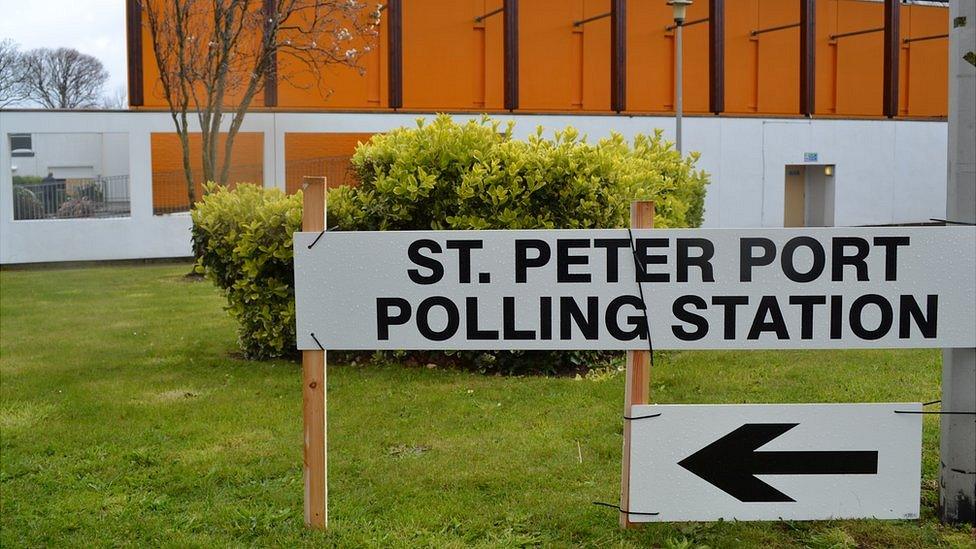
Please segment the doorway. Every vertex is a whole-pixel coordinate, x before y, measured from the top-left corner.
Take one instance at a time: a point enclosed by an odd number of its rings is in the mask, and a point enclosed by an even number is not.
[[[785,165],[784,214],[784,227],[834,227],[835,192],[834,177],[835,165],[808,165]]]

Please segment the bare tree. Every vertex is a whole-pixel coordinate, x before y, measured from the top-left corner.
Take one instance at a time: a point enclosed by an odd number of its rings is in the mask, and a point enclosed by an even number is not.
[[[23,56],[23,81],[28,98],[46,108],[59,109],[72,109],[97,107],[100,101],[103,87],[109,76],[100,61],[96,58],[71,48],[59,48],[55,49],[39,48],[30,51]]]
[[[364,0],[147,0],[142,3],[151,34],[153,50],[160,73],[159,84],[167,102],[182,145],[184,171],[190,204],[196,200],[190,155],[188,111],[195,111],[201,132],[203,179],[227,184],[233,143],[254,97],[263,90],[266,76],[272,75],[287,82],[293,75],[276,72],[278,58],[293,57],[304,74],[311,73],[320,83],[323,69],[330,65],[344,65],[363,70],[358,64],[361,54],[368,51],[377,34],[380,12],[378,3],[370,8]],[[218,156],[220,133],[225,117],[229,117],[221,162]]]
[[[128,108],[128,93],[126,85],[118,85],[112,92],[107,94],[102,97],[101,108],[107,110],[124,110]]]
[[[0,40],[0,108],[17,103],[25,99],[22,72],[22,55],[15,44],[9,39]]]

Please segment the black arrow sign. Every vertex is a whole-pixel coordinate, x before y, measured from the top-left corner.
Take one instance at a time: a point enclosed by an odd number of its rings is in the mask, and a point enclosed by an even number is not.
[[[798,423],[755,423],[742,426],[681,461],[679,465],[743,502],[794,502],[795,500],[754,476],[760,474],[799,475],[853,474],[877,474],[878,451],[768,451],[760,452],[755,450],[795,427]]]

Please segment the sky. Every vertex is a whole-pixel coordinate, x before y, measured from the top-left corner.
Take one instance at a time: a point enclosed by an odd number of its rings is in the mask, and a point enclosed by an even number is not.
[[[39,47],[70,47],[98,58],[111,75],[103,91],[111,95],[117,88],[126,86],[125,0],[0,0],[0,39],[9,38],[19,45],[22,51]]]

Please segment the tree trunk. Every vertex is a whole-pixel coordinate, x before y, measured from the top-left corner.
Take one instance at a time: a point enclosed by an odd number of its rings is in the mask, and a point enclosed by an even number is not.
[[[191,210],[196,199],[195,186],[191,161],[186,110],[184,108],[181,112],[177,113],[174,109],[171,113],[177,132],[181,144],[183,169],[187,192],[187,200]]]
[[[195,183],[192,171],[192,167],[190,157],[190,151],[188,133],[184,130],[178,132],[181,143],[182,151],[182,160],[187,189],[187,196],[190,209],[192,209],[196,199],[195,192]]]

